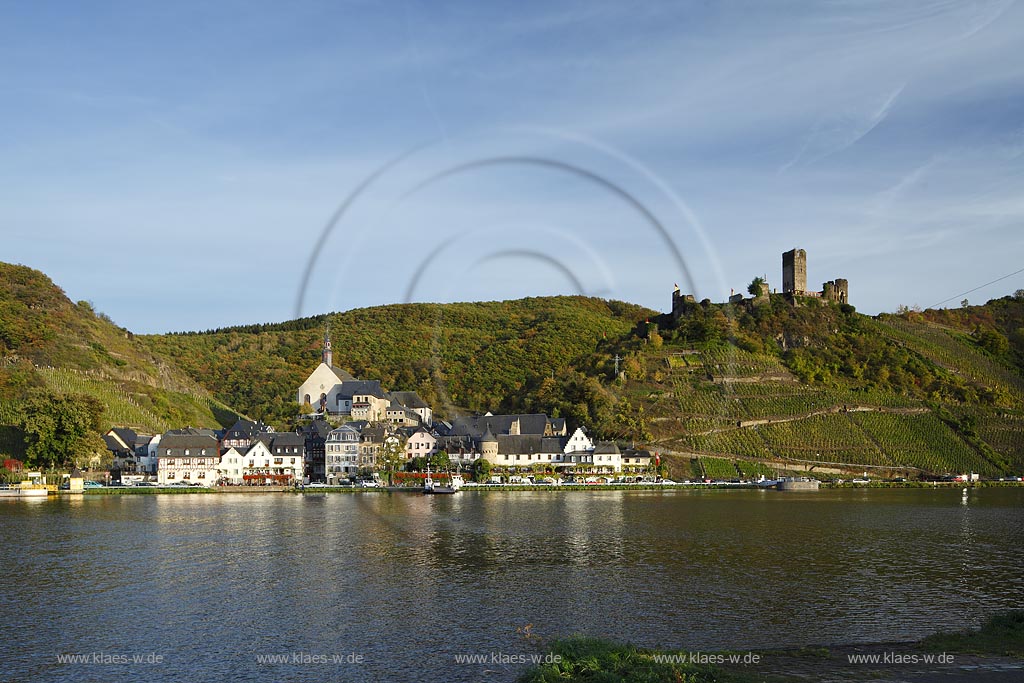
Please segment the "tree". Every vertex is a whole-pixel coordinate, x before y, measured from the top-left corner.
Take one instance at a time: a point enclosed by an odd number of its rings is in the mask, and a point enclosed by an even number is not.
[[[387,437],[382,447],[378,456],[378,462],[387,473],[388,481],[388,486],[393,486],[394,473],[405,461],[404,447],[398,438],[394,437]]]
[[[753,296],[760,296],[762,291],[762,287],[767,284],[766,280],[759,276],[754,278],[748,286],[747,291]]]
[[[975,336],[976,340],[979,346],[980,346],[994,355],[1000,355],[1009,351],[1009,340],[1003,335],[995,330],[986,330]]]
[[[965,308],[969,307],[969,300],[966,298],[961,301],[961,305],[964,309]]]
[[[430,456],[429,461],[430,465],[437,471],[448,468],[450,465],[450,459],[449,454],[443,450]]]
[[[100,436],[104,406],[100,401],[92,397],[78,394],[62,394],[52,395],[44,391],[38,390],[32,392],[22,403],[18,426],[25,432],[26,453],[29,464],[36,467],[49,468],[68,463],[87,464],[95,455],[101,455],[106,449]]]
[[[473,467],[475,480],[479,483],[483,483],[488,481],[492,467],[490,462],[484,458],[480,458],[475,462]]]

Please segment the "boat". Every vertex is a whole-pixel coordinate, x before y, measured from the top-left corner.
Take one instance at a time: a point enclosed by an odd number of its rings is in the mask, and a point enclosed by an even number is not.
[[[424,481],[423,494],[453,494],[459,491],[465,483],[463,478],[459,475],[453,475],[449,473],[449,486],[440,486],[432,477],[428,466],[426,473],[426,477]]]
[[[776,489],[780,491],[799,491],[818,490],[820,486],[820,481],[805,477],[786,477],[776,481]]]
[[[45,484],[45,480],[40,472],[28,472],[29,479],[12,485],[6,485],[0,486],[0,498],[45,498],[48,494],[48,490]]]

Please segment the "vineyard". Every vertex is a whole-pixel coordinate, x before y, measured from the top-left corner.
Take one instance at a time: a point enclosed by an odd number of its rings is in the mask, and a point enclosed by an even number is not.
[[[932,414],[906,416],[881,413],[857,413],[850,415],[851,420],[862,429],[869,438],[885,451],[893,465],[915,467],[930,471],[977,472],[984,475],[998,474],[993,465],[980,456],[948,427]]]
[[[703,470],[705,477],[715,480],[731,480],[739,478],[740,474],[732,460],[720,458],[702,456],[699,460]]]
[[[758,429],[776,457],[819,462],[831,462],[852,465],[885,466],[892,464],[889,458],[852,423],[846,414],[818,415],[804,420],[768,425]]]
[[[217,413],[230,413],[225,407],[210,398],[154,389],[150,387],[137,387],[129,382],[117,382],[94,373],[58,368],[38,368],[39,373],[46,383],[47,387],[56,393],[77,393],[92,396],[102,402],[106,408],[104,419],[111,425],[130,427],[147,431],[162,432],[174,426],[188,425],[201,426],[218,426]],[[6,424],[12,424],[16,421],[2,410],[11,411],[0,403],[0,421],[8,417]]]
[[[978,435],[996,451],[1006,457],[1016,467],[1016,471],[1024,471],[1024,414],[1017,412],[994,410],[976,409],[970,413],[976,418]]]
[[[881,333],[907,346],[933,362],[973,382],[981,384],[988,384],[995,380],[1019,400],[1024,398],[1024,380],[1007,367],[988,356],[969,341],[968,336],[928,323],[914,323],[895,316],[886,316],[875,322]]]

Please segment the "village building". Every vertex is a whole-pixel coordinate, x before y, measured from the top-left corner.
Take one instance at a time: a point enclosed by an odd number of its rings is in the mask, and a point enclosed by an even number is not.
[[[622,453],[622,468],[623,472],[640,473],[649,471],[654,464],[654,460],[651,453],[646,450],[634,450],[630,449]]]
[[[303,446],[295,443],[301,440],[297,435],[285,434],[280,445],[275,446],[275,441],[280,437],[257,439],[243,455],[243,468],[242,475],[243,483],[247,485],[290,485],[302,479],[304,470]]]
[[[160,485],[168,485],[180,482],[192,485],[214,486],[218,478],[218,468],[220,453],[218,441],[212,434],[194,433],[180,433],[170,432],[162,436],[158,448],[157,480]]]
[[[244,483],[243,474],[243,456],[235,447],[221,448],[218,469],[218,484],[223,485],[241,485]]]
[[[346,371],[333,365],[333,353],[331,344],[329,329],[325,334],[321,362],[297,391],[297,400],[300,406],[309,405],[314,412],[320,412],[326,414],[333,405],[335,412],[340,412],[339,407],[344,406],[351,411],[351,393],[347,398],[347,402],[339,395],[345,382],[354,381],[354,377]]]
[[[222,447],[233,447],[243,451],[251,446],[261,435],[273,433],[274,429],[268,426],[261,421],[252,421],[243,419],[239,419],[232,427],[225,431],[222,440]]]
[[[326,440],[325,449],[326,483],[335,484],[358,473],[359,463],[359,453],[360,431],[351,424],[345,424],[329,433]]]
[[[421,428],[409,437],[405,446],[406,458],[411,459],[417,457],[429,457],[438,452],[438,439],[431,432]]]
[[[327,437],[331,430],[331,426],[325,420],[316,419],[301,428],[300,435],[304,438],[305,454],[305,479],[311,482],[322,482],[326,481],[325,446]]]

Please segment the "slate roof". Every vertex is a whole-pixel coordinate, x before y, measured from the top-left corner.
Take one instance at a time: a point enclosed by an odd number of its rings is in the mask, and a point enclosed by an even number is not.
[[[273,434],[272,444],[274,447],[281,446],[305,446],[305,440],[304,436],[291,432],[282,432]]]
[[[594,452],[596,454],[619,454],[620,451],[617,445],[613,442],[596,442]]]
[[[498,453],[502,455],[552,453],[562,453],[567,440],[557,437],[544,437],[536,435],[501,435],[497,436],[498,444]]]
[[[393,402],[410,409],[430,408],[415,391],[394,391],[388,393],[387,398]]]
[[[193,434],[175,434],[170,432],[163,436],[158,448],[158,454],[162,457],[181,457],[184,453],[177,452],[186,449],[208,449],[208,457],[217,457],[219,453],[219,445],[216,438],[211,435]],[[172,454],[167,451],[174,451]]]
[[[129,448],[134,449],[138,438],[138,434],[135,431],[128,428],[121,428],[115,427],[110,430]]]
[[[451,431],[453,435],[467,435],[476,438],[481,438],[489,427],[494,434],[508,434],[513,423],[518,419],[520,435],[543,435],[548,425],[548,417],[543,414],[522,414],[520,415],[490,415],[458,418],[454,421]]]
[[[315,420],[302,428],[301,436],[306,439],[313,437],[325,438],[332,428],[325,420]]]
[[[337,366],[331,365],[330,368],[331,370],[342,382],[357,381],[355,377],[345,370]]]
[[[206,428],[198,428],[186,427],[186,428],[170,430],[164,434],[161,440],[161,447],[163,444],[163,440],[169,436],[202,436],[217,439],[219,434],[217,431]]]
[[[271,432],[272,430],[261,421],[254,422],[247,420],[239,419],[233,426],[226,431],[224,438],[234,440],[253,440],[257,435]]]
[[[375,443],[383,443],[387,435],[387,431],[386,428],[378,426],[379,427],[368,427],[362,430],[361,434],[361,438],[363,441],[367,441]]]
[[[128,453],[132,452],[132,448],[125,448],[118,440],[118,439],[112,436],[104,435],[103,439],[106,445],[107,449],[116,454],[119,453]]]
[[[384,393],[381,387],[379,380],[357,380],[353,381],[342,381],[338,394],[343,399],[351,400],[353,396],[366,394],[374,396],[378,398],[384,398]]]

